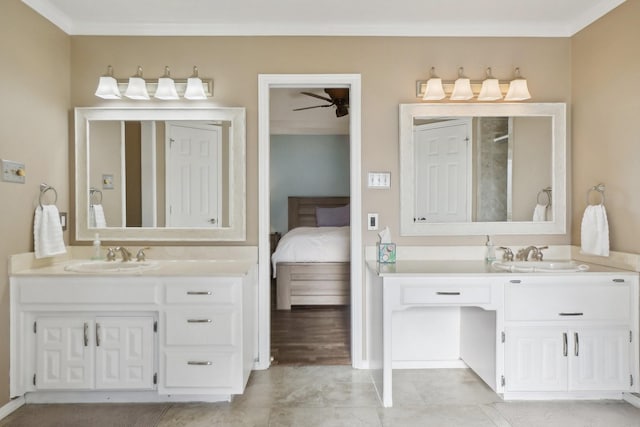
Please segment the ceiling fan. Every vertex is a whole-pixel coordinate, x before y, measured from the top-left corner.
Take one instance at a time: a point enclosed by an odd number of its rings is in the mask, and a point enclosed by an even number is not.
[[[327,88],[323,90],[329,97],[319,95],[309,92],[300,92],[302,94],[327,101],[330,104],[319,105],[294,109],[293,111],[298,111],[316,108],[324,108],[334,106],[336,107],[336,117],[342,117],[349,114],[349,88]]]

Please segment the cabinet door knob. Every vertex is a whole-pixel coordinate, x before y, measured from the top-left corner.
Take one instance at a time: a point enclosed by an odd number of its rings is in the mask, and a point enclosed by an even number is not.
[[[89,326],[87,322],[85,322],[84,325],[84,346],[87,347],[88,345],[88,328]]]
[[[577,358],[579,355],[579,336],[578,332],[574,332],[574,353]]]
[[[212,292],[210,291],[187,291],[187,295],[212,295]]]
[[[581,312],[561,312],[557,314],[560,316],[582,316],[585,314]]]
[[[187,322],[190,323],[210,323],[213,321],[210,319],[187,319]]]
[[[187,363],[188,365],[203,366],[209,366],[213,364],[211,361],[188,361]]]
[[[457,295],[461,295],[461,292],[436,292],[437,295],[449,295],[449,296],[453,295],[453,296]]]
[[[564,332],[563,335],[563,356],[568,356],[568,337],[566,332]]]

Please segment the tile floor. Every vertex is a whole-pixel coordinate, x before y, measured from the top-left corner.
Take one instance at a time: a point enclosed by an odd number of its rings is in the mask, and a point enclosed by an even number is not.
[[[354,370],[347,366],[291,366],[279,365],[264,371],[254,371],[244,395],[234,398],[231,403],[141,404],[26,405],[0,422],[0,427],[10,426],[41,427],[55,426],[74,427],[123,427],[134,426],[138,427],[271,426],[392,426],[537,427],[615,427],[640,426],[640,409],[619,401],[521,402],[504,402],[469,370],[444,370],[394,371],[394,408],[381,408],[368,371]]]

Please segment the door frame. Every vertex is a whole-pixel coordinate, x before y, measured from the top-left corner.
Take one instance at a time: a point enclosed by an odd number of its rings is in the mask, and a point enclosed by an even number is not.
[[[351,262],[350,266],[351,292],[351,359],[353,368],[365,368],[363,357],[363,338],[364,334],[363,311],[363,265],[361,207],[361,74],[258,74],[258,175],[259,197],[258,205],[259,225],[258,251],[259,255],[257,320],[258,340],[258,358],[254,369],[267,369],[271,364],[270,340],[270,242],[269,238],[270,230],[270,89],[283,88],[308,88],[345,87],[350,89],[349,99],[350,131],[350,198]]]

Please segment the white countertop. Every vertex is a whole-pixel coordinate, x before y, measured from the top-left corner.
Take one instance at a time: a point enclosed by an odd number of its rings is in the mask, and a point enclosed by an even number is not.
[[[543,275],[547,276],[552,275],[581,274],[606,273],[615,272],[633,274],[639,274],[635,272],[614,268],[604,266],[590,263],[576,262],[579,264],[584,264],[589,266],[589,270],[577,272],[565,272],[561,271],[553,272],[510,272],[494,268],[483,261],[473,261],[465,260],[445,261],[439,260],[435,261],[419,260],[402,260],[392,264],[382,264],[375,261],[368,261],[367,264],[370,269],[382,277],[405,276],[443,275],[447,274],[484,276],[485,275],[534,275],[538,276]]]
[[[109,272],[78,272],[65,270],[67,266],[80,263],[88,263],[90,260],[80,260],[76,259],[37,268],[29,268],[12,272],[13,276],[58,276],[62,275],[71,276],[93,276],[110,277],[133,276],[146,276],[150,277],[161,276],[245,276],[256,263],[246,260],[148,260],[155,265],[147,269],[141,270]],[[129,263],[135,264],[136,260]],[[114,261],[115,264],[122,261]]]

